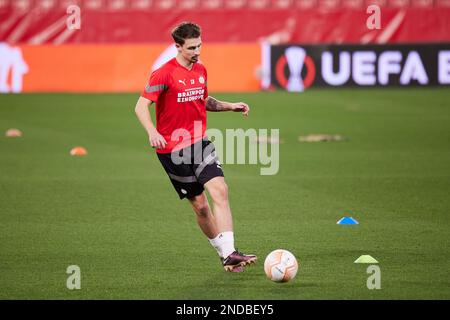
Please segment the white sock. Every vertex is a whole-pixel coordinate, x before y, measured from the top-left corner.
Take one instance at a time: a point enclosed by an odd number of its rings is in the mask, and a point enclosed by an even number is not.
[[[220,258],[221,256],[222,258],[222,255],[219,243],[219,240],[220,232],[218,236],[217,236],[213,239],[208,239],[210,243],[216,250]]]
[[[224,258],[228,257],[231,253],[235,251],[234,244],[234,234],[232,231],[222,232],[217,235],[214,239],[208,239],[211,244],[216,250],[220,257]]]

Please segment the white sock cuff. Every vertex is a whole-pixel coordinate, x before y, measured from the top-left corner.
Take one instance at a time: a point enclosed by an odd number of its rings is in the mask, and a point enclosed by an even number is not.
[[[221,241],[224,242],[230,242],[230,241],[234,243],[234,232],[230,231],[226,231],[221,233],[222,236]]]
[[[235,251],[234,244],[234,233],[231,231],[225,231],[227,232],[222,232],[217,235],[214,239],[209,239],[210,244],[217,250],[219,255],[222,257],[226,257],[234,251]]]
[[[225,231],[227,232],[222,232],[217,235],[214,239],[209,239],[209,241],[213,246],[217,246],[221,245],[226,242],[230,242],[230,241],[234,242],[234,233],[231,231]]]

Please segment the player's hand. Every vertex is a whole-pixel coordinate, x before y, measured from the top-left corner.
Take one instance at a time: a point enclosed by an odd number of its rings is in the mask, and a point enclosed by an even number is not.
[[[149,141],[152,148],[163,149],[164,149],[167,143],[163,136],[156,130],[154,130],[150,132],[149,137]]]
[[[233,103],[233,109],[231,109],[235,112],[243,112],[241,113],[245,116],[248,116],[249,110],[250,112],[250,108],[246,103],[240,102],[236,103]]]

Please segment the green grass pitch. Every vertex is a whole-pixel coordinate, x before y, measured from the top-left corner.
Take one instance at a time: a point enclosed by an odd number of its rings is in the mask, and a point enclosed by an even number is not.
[[[196,224],[194,214],[187,202],[179,200],[155,155],[134,113],[134,106],[139,94],[72,95],[66,94],[0,95],[0,299],[416,299],[450,299],[450,89],[340,90],[312,90],[302,94],[276,93],[237,94],[215,94],[218,99],[248,102],[253,109],[247,119],[236,113],[209,113],[209,128],[280,128],[280,170],[276,176],[260,176],[260,165],[224,165],[234,219],[236,244],[240,250],[258,254],[259,262],[240,275],[223,272],[219,259]],[[274,283],[266,279],[263,269],[264,258],[271,250],[284,248],[294,253],[299,261],[299,271],[294,281],[284,284]],[[381,290],[368,290],[366,265],[353,264],[354,260],[364,254],[370,254],[380,262]],[[298,136],[312,133],[341,134],[348,140],[339,142],[299,143]],[[81,267],[81,290],[68,290],[66,269],[70,264]],[[345,215],[351,215],[361,223],[357,226],[338,226],[335,222]],[[89,153],[87,157],[71,157],[68,150],[79,145],[86,147]],[[22,138],[6,138],[3,133],[13,126],[23,131]]]

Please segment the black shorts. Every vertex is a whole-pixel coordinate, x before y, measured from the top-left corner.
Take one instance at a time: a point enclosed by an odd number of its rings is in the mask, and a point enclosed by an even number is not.
[[[172,153],[161,154],[157,153],[158,157],[180,198],[191,198],[201,194],[204,190],[204,184],[215,177],[224,176],[220,163],[216,155],[213,143],[206,139],[204,139],[188,147]]]

